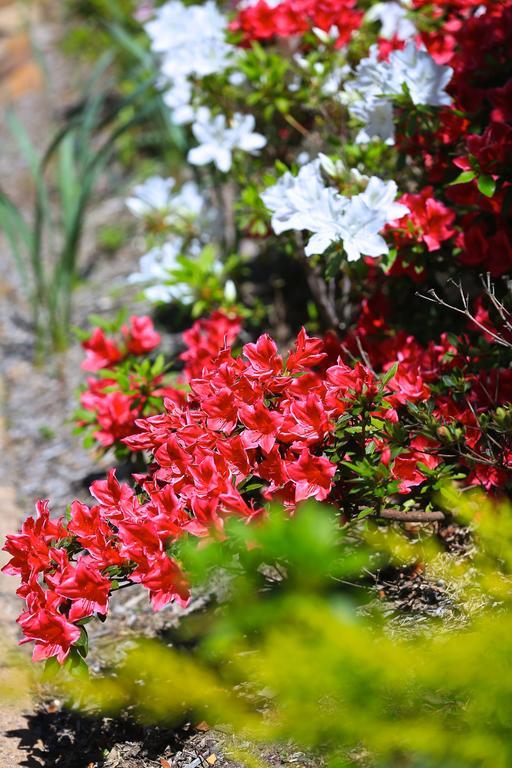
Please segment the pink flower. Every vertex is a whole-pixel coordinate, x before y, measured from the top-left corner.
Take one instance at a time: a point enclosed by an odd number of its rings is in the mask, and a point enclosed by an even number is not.
[[[258,338],[256,343],[246,344],[243,348],[243,353],[250,363],[249,372],[256,377],[267,378],[277,375],[282,371],[283,364],[282,359],[278,353],[276,344],[268,334],[264,334]]]
[[[399,248],[411,242],[422,240],[427,246],[428,251],[435,251],[441,248],[441,243],[453,236],[456,232],[452,225],[455,219],[455,213],[433,197],[433,187],[427,186],[418,194],[403,194],[399,201],[410,209],[410,213],[395,223],[393,231]]]
[[[169,558],[165,553],[160,553],[157,557],[138,567],[131,575],[133,581],[141,583],[150,593],[151,602],[155,611],[160,610],[171,601],[175,600],[185,608],[188,604],[190,597],[189,585],[177,563]]]

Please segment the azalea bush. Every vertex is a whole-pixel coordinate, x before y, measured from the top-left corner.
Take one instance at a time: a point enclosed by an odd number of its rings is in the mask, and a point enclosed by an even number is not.
[[[172,120],[187,135],[187,162],[173,178],[158,175],[139,180],[126,203],[138,222],[142,253],[139,269],[128,278],[155,307],[159,332],[149,316],[133,317],[84,335],[84,369],[93,373],[82,392],[77,424],[87,443],[133,464],[132,482],[119,484],[114,470],[91,486],[92,504],[73,501],[66,516],[52,518],[45,500],[5,546],[12,558],[5,570],[22,578],[19,593],[27,605],[19,620],[26,641],[35,641],[34,659],[83,657],[87,623],[95,616],[106,617],[111,592],[136,582],[146,587],[155,610],[174,600],[188,603],[191,581],[179,553],[186,539],[225,538],[226,519],[236,516],[250,525],[267,516],[269,502],[279,502],[291,517],[300,503],[311,498],[329,503],[340,526],[364,519],[439,520],[438,493],[447,481],[507,496],[512,480],[512,308],[508,280],[512,265],[510,216],[512,131],[510,123],[512,4],[506,1],[372,2],[300,0],[243,2],[228,13],[213,2],[187,5],[172,0],[151,12],[142,24],[161,95]],[[183,350],[174,356],[157,352],[161,334],[183,328]]]

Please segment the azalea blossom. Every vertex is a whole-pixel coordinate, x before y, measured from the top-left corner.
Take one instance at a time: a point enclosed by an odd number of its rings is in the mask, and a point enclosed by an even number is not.
[[[453,68],[438,64],[427,51],[417,47],[415,41],[410,41],[403,50],[394,50],[390,53],[388,62],[380,59],[377,45],[371,46],[369,56],[361,60],[355,70],[355,77],[347,82],[344,89],[344,99],[352,115],[365,123],[356,138],[357,143],[366,143],[376,137],[388,144],[394,143],[394,138],[392,96],[401,96],[405,86],[413,102],[417,105],[443,106],[451,104],[451,97],[445,90],[453,75]]]
[[[384,181],[376,177],[369,178],[362,175],[355,169],[348,172],[353,182],[366,187],[363,191],[350,197],[341,194],[333,187],[326,186],[321,174],[321,168],[325,167],[335,177],[347,172],[342,162],[335,163],[323,156],[301,168],[296,177],[287,171],[274,186],[266,190],[261,196],[263,201],[272,214],[272,228],[277,235],[287,230],[306,230],[312,233],[305,250],[306,255],[320,254],[337,241],[342,243],[350,262],[364,256],[379,256],[388,252],[388,247],[380,233],[387,223],[405,215],[409,211],[406,206],[395,202],[397,187],[394,181]]]
[[[227,26],[226,17],[219,11],[213,0],[208,0],[204,4],[186,5],[178,0],[171,0],[156,10],[155,17],[144,26],[151,41],[152,50],[162,56],[162,72],[165,77],[173,80],[192,75],[201,77],[221,71],[227,66],[234,48],[225,41]]]
[[[380,34],[383,38],[391,40],[393,38],[400,40],[407,40],[414,36],[417,32],[415,25],[410,19],[408,15],[408,9],[409,3],[391,0],[388,2],[378,2],[370,8],[366,15],[367,21],[379,21],[381,24]]]
[[[173,121],[177,124],[191,123],[194,118],[192,78],[201,77],[220,72],[227,68],[232,61],[236,49],[226,42],[227,21],[214,2],[210,0],[203,4],[186,5],[178,0],[171,0],[157,10],[153,19],[146,23],[145,29],[150,39],[152,50],[160,56],[160,66],[162,85],[166,90],[163,97],[166,104],[172,111]]]
[[[204,206],[204,199],[195,182],[191,181],[186,181],[179,190],[175,190],[176,182],[174,178],[170,177],[166,179],[154,175],[142,183],[135,186],[130,197],[126,200],[126,204],[131,213],[139,218],[147,218],[157,215],[162,218],[166,225],[179,224],[180,220],[193,221],[200,215]]]
[[[152,176],[142,183],[135,186],[132,191],[132,195],[126,200],[126,205],[132,214],[140,218],[147,217],[156,213],[165,214],[169,208],[173,190],[176,184],[175,179],[171,177],[165,179],[159,176]]]
[[[193,133],[200,145],[193,148],[188,152],[188,161],[194,165],[204,165],[213,162],[221,172],[227,172],[231,169],[233,150],[241,150],[253,154],[265,146],[268,140],[262,135],[254,131],[255,119],[253,115],[243,115],[236,112],[229,123],[224,114],[213,115],[207,108],[203,108],[198,111],[192,129]]]

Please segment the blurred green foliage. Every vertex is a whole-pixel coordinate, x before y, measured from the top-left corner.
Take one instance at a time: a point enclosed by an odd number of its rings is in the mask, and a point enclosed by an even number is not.
[[[199,622],[194,618],[174,648],[146,640],[129,651],[124,661],[104,677],[89,678],[76,670],[63,687],[69,697],[114,713],[130,704],[145,722],[179,723],[187,715],[210,723],[229,723],[236,733],[258,745],[292,740],[298,747],[319,755],[331,766],[361,765],[382,768],[508,768],[512,763],[512,614],[510,610],[510,571],[512,564],[512,511],[509,505],[492,503],[478,494],[462,494],[448,487],[439,502],[472,523],[480,551],[475,560],[444,559],[444,578],[454,589],[465,620],[456,626],[438,619],[421,625],[423,630],[405,635],[385,621],[382,611],[367,603],[369,598],[365,573],[421,562],[428,573],[443,555],[428,536],[406,535],[368,522],[353,528],[339,528],[330,510],[308,503],[291,520],[275,509],[262,525],[233,524],[227,541],[181,549],[182,560],[194,580],[208,579],[219,568],[230,574],[230,599]]]

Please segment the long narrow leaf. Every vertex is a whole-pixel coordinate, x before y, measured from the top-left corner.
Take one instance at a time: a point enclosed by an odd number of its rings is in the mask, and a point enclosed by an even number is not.
[[[74,219],[80,193],[80,181],[75,163],[75,135],[72,133],[68,133],[59,146],[57,173],[57,181],[61,210],[61,214],[64,231],[67,235]]]
[[[30,288],[28,268],[30,255],[31,243],[31,232],[19,210],[16,207],[3,193],[0,193],[0,230],[3,231],[9,243],[12,256],[19,274],[22,286],[27,295],[30,295]]]

